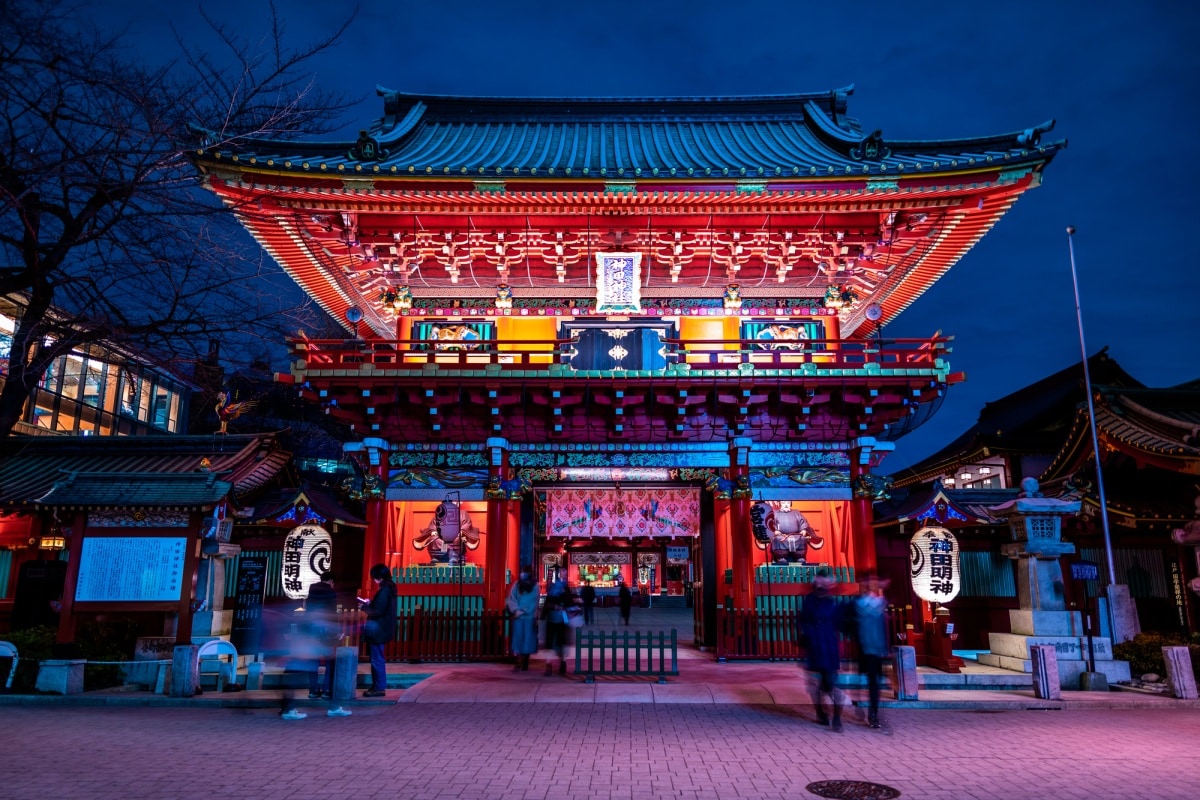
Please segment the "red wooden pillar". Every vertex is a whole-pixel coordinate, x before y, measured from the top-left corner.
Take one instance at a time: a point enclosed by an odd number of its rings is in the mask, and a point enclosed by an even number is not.
[[[378,563],[386,563],[386,545],[389,520],[387,512],[387,488],[389,479],[388,444],[381,439],[372,438],[356,443],[347,444],[343,451],[357,460],[365,475],[363,493],[366,500],[366,513],[367,527],[364,533],[364,544],[360,591],[363,596],[371,596],[375,587],[369,575],[371,567]]]
[[[509,521],[512,501],[508,499],[509,493],[502,488],[501,482],[508,480],[508,457],[507,442],[501,439],[489,439],[488,444],[490,449],[488,485],[486,546],[484,576],[484,607],[488,610],[500,610],[504,605],[507,588],[505,574],[508,557]]]
[[[733,484],[730,503],[730,544],[733,579],[731,588],[734,608],[754,610],[754,558],[750,520],[751,494],[749,490],[749,467],[748,463],[749,449],[747,440],[735,440],[731,458],[729,477]]]
[[[856,576],[869,572],[877,572],[877,560],[873,524],[873,496],[868,486],[864,485],[863,477],[871,474],[870,464],[875,441],[869,438],[858,441],[850,453],[850,474],[853,497],[850,504],[850,529],[852,561]]]

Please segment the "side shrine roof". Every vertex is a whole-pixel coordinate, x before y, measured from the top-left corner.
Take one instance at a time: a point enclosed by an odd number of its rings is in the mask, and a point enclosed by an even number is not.
[[[160,473],[64,472],[46,494],[35,501],[38,506],[89,508],[99,507],[201,509],[210,508],[228,496],[233,484],[211,473]]]
[[[0,508],[47,504],[85,505],[84,496],[94,505],[122,505],[103,499],[124,493],[131,500],[123,505],[167,506],[209,504],[209,488],[221,483],[226,487],[220,498],[230,491],[239,496],[262,486],[284,467],[291,454],[281,449],[274,434],[198,436],[90,437],[13,436],[0,440]],[[179,502],[164,500],[164,496],[177,490]],[[69,503],[67,496],[78,498]]]
[[[366,528],[366,521],[341,506],[335,497],[321,488],[307,485],[302,487],[291,487],[272,492],[259,499],[246,513],[237,515],[239,524],[248,525],[279,524],[289,522],[298,525],[310,520],[314,513],[323,521],[349,527]]]
[[[974,425],[939,451],[917,463],[892,475],[893,485],[901,487],[923,483],[962,464],[976,461],[996,453],[1040,453],[1048,456],[1058,452],[1069,430],[1078,405],[1085,402],[1082,364],[1075,364],[985,405]],[[1106,347],[1088,359],[1090,377],[1093,383],[1126,388],[1143,388],[1142,384],[1130,375],[1109,355]]]
[[[259,167],[284,171],[353,170],[404,176],[515,176],[606,179],[665,178],[702,180],[785,176],[817,177],[950,171],[972,167],[1016,165],[1049,160],[1067,141],[1041,144],[1042,135],[1053,129],[1054,120],[1002,135],[946,140],[888,140],[877,130],[865,134],[859,121],[846,113],[851,87],[821,93],[728,97],[649,98],[539,98],[446,96],[403,93],[377,88],[384,101],[384,114],[354,142],[294,142],[260,139],[222,141],[218,134],[207,133],[201,157],[251,156]]]
[[[1101,386],[1094,386],[1096,427],[1103,442],[1102,449],[1117,451],[1131,458],[1141,467],[1151,466],[1188,476],[1200,476],[1200,385],[1194,384],[1162,389]],[[1068,478],[1078,469],[1083,461],[1092,459],[1091,431],[1086,406],[1081,406],[1074,417],[1073,425],[1043,477],[1047,481]]]
[[[1020,490],[1015,488],[1007,489],[948,489],[939,481],[935,481],[927,488],[916,489],[905,497],[889,503],[876,503],[874,526],[880,528],[915,519],[918,526],[929,524],[953,527],[984,525],[1003,525],[1005,521],[994,514],[993,507],[1016,499]]]

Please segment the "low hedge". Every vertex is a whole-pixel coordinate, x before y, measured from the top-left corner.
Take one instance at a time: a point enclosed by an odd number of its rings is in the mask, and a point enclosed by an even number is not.
[[[1154,673],[1164,677],[1166,668],[1162,653],[1162,646],[1188,646],[1191,654],[1192,669],[1200,683],[1200,634],[1192,634],[1147,632],[1136,635],[1132,640],[1113,645],[1114,659],[1130,661],[1131,676],[1138,678],[1147,673]]]

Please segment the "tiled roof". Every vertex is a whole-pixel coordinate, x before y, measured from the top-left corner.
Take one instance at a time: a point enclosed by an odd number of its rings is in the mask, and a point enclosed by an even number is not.
[[[845,176],[851,174],[898,175],[1045,161],[1066,142],[1039,144],[1041,135],[1053,128],[1053,121],[1021,131],[977,138],[927,141],[886,140],[879,131],[865,135],[858,121],[845,113],[850,87],[829,92],[787,95],[697,98],[493,98],[422,95],[378,90],[384,98],[384,115],[366,132],[372,141],[365,157],[361,142],[316,143],[255,140],[219,145],[209,152],[253,157],[258,164],[279,169],[362,170],[402,176],[512,176],[629,179],[661,177],[688,179]]]
[[[69,472],[61,475],[47,494],[35,501],[35,505],[86,508],[107,507],[146,508],[208,509],[218,503],[228,495],[232,487],[230,482],[217,479],[213,473],[89,473]]]
[[[1004,520],[996,516],[991,508],[1016,498],[1019,489],[947,489],[937,480],[925,488],[916,490],[894,504],[876,504],[874,526],[881,527],[904,521],[928,518],[931,524],[959,523],[965,525],[1004,525]],[[946,502],[946,512],[940,515],[934,513],[939,502]]]
[[[259,487],[281,470],[291,455],[281,449],[273,434],[238,435],[237,434],[201,436],[81,437],[10,436],[0,441],[0,507],[29,504],[47,496],[55,484],[72,472],[80,476],[137,474],[149,479],[161,475],[195,474],[206,477],[209,472],[219,481],[230,484],[235,495],[241,495]]]

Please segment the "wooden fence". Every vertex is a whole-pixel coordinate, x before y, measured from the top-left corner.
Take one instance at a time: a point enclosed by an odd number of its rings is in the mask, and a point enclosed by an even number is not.
[[[384,647],[385,659],[390,662],[448,662],[501,661],[511,657],[509,623],[503,611],[474,610],[460,613],[450,610],[429,610],[418,607],[397,616],[397,638]],[[361,622],[365,615],[357,611],[343,611],[341,615],[341,629],[347,645],[359,647],[360,660],[369,658],[366,643],[361,641]]]

